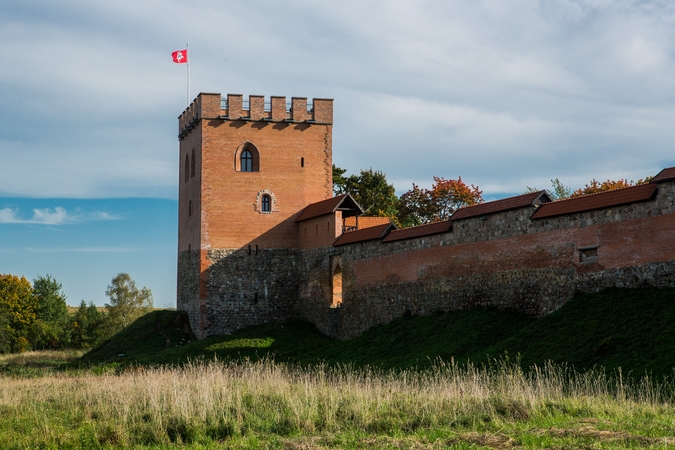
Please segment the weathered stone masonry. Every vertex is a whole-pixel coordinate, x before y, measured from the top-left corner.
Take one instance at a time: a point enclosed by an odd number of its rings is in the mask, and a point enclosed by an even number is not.
[[[178,308],[188,311],[193,329],[198,337],[231,332],[246,326],[298,318],[308,320],[325,334],[341,339],[353,338],[374,325],[386,323],[409,312],[415,314],[484,307],[513,308],[537,318],[559,308],[577,292],[589,292],[608,287],[675,286],[675,169],[665,169],[652,186],[625,190],[630,202],[611,200],[612,195],[602,194],[574,203],[583,207],[563,208],[573,203],[520,204],[514,208],[486,207],[487,214],[472,214],[468,208],[430,234],[424,226],[376,236],[364,229],[346,232],[344,217],[359,215],[358,205],[337,198],[331,201],[332,127],[332,100],[315,99],[311,108],[306,99],[294,98],[289,109],[283,97],[273,97],[267,109],[262,96],[250,96],[247,110],[240,96],[230,95],[221,102],[220,94],[201,94],[179,119],[181,170],[179,208]],[[258,159],[253,172],[242,172],[241,155],[249,147]],[[271,211],[262,211],[260,198],[266,194],[274,199]],[[537,213],[560,207],[567,212],[537,219]]]
[[[432,312],[481,307],[513,308],[537,318],[557,309],[577,292],[592,292],[606,287],[675,286],[675,216],[673,208],[675,185],[669,182],[660,184],[658,196],[651,201],[536,221],[529,218],[536,208],[525,208],[457,222],[451,232],[389,243],[374,240],[303,254],[304,270],[308,273],[297,310],[326,334],[343,339],[355,337],[374,325],[386,323],[406,313],[424,315]],[[340,254],[344,276],[342,287],[343,302],[338,312],[318,307],[328,299],[322,292],[330,282],[325,253]],[[597,260],[580,263],[580,250],[589,247],[597,250]]]

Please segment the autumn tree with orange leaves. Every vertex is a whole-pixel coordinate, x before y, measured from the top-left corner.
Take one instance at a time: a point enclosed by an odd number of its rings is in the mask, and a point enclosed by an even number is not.
[[[625,179],[613,180],[608,180],[601,182],[594,179],[583,188],[572,191],[570,187],[565,185],[556,178],[551,180],[552,185],[552,189],[549,193],[554,200],[563,200],[569,198],[574,198],[611,191],[638,185],[649,183],[653,177],[649,176],[644,179],[640,179],[636,182]],[[535,192],[540,190],[538,189],[527,186],[526,192]]]
[[[583,188],[578,189],[571,194],[569,198],[581,197],[587,195],[600,193],[628,187],[636,185],[639,185],[648,183],[652,177],[649,177],[645,179],[641,179],[636,183],[632,181],[628,181],[627,179],[611,180],[607,180],[603,182],[599,182],[594,179]]]
[[[477,204],[483,202],[482,193],[477,186],[464,183],[460,176],[457,180],[433,176],[434,182],[431,189],[422,189],[417,185],[413,183],[413,188],[400,196],[398,208],[398,221],[405,227],[446,220],[460,207]]]

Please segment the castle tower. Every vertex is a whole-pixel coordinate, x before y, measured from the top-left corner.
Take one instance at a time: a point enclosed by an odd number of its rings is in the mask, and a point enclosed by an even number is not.
[[[293,98],[289,105],[284,97],[271,97],[269,104],[263,96],[251,96],[244,102],[241,95],[201,93],[179,118],[180,162],[179,197],[178,286],[177,308],[188,311],[193,329],[199,337],[220,333],[227,333],[252,324],[284,319],[297,295],[294,268],[297,259],[298,231],[296,219],[306,205],[332,197],[332,99],[314,99],[309,105],[306,98]]]

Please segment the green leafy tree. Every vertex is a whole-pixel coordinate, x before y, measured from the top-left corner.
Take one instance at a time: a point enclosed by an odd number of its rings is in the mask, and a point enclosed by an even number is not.
[[[40,276],[33,280],[33,295],[36,300],[36,319],[30,328],[29,338],[32,348],[40,350],[45,349],[57,349],[68,345],[70,340],[69,318],[66,301],[66,296],[62,290],[62,285],[50,275]]]
[[[106,290],[106,296],[110,299],[110,303],[105,304],[107,311],[105,323],[105,337],[108,338],[127,326],[140,317],[153,309],[153,301],[152,292],[147,288],[138,289],[134,280],[127,273],[119,273],[112,281]]]
[[[62,323],[68,320],[68,311],[66,301],[67,297],[62,290],[62,285],[49,274],[45,276],[39,276],[33,280],[33,293],[37,300],[37,309],[36,314],[38,319],[51,323]]]
[[[569,186],[565,185],[557,178],[551,180],[552,189],[550,191],[546,190],[550,195],[552,200],[562,200],[568,198],[572,195],[572,190]],[[526,189],[525,193],[529,193],[536,192],[540,191],[540,189],[530,187],[526,185]]]
[[[333,170],[334,190],[335,194],[342,194],[346,193],[350,194],[359,205],[363,208],[365,216],[387,217],[394,218],[397,216],[397,208],[398,200],[396,196],[394,186],[388,183],[386,179],[386,175],[382,172],[371,169],[360,171],[359,175],[352,175],[348,177],[344,177],[345,170],[334,166]]]
[[[5,317],[4,332],[5,338],[10,344],[11,350],[15,351],[28,349],[27,342],[28,331],[36,319],[37,302],[33,294],[33,290],[29,281],[24,277],[6,274],[0,274],[0,315]]]
[[[102,328],[105,321],[105,316],[96,306],[92,301],[88,304],[83,299],[72,319],[71,326],[71,341],[73,347],[83,349],[94,347],[100,343],[102,339],[104,330]]]
[[[334,196],[341,195],[346,193],[346,177],[343,177],[347,170],[337,167],[334,163],[332,166],[333,190]]]
[[[0,354],[4,353],[8,353],[11,351],[14,334],[12,328],[11,330],[9,312],[6,310],[0,309]]]

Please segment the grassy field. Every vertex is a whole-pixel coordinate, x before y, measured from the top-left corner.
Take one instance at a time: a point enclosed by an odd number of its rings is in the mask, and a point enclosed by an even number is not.
[[[293,449],[342,448],[675,448],[675,289],[610,290],[579,296],[551,315],[535,321],[510,311],[480,310],[404,318],[375,328],[353,341],[341,342],[326,338],[307,323],[251,327],[233,334],[195,341],[182,313],[158,310],[143,317],[108,342],[85,355],[58,352],[0,356],[0,448],[30,449],[35,448],[276,448]]]
[[[195,362],[176,367],[129,367],[119,373],[113,370],[83,373],[65,372],[49,376],[28,378],[0,377],[0,449],[68,448],[278,448],[293,449],[338,448],[662,448],[675,446],[675,411],[671,386],[649,381],[628,385],[597,372],[579,373],[553,365],[526,372],[508,362],[485,368],[440,362],[426,370],[382,371],[341,366],[291,366],[263,360],[255,362]]]
[[[577,296],[557,311],[535,321],[511,311],[485,310],[458,311],[421,317],[403,317],[389,324],[372,328],[358,338],[344,342],[328,339],[307,323],[256,326],[225,336],[215,336],[198,342],[187,332],[185,318],[180,319],[180,313],[169,311],[156,311],[140,319],[105,345],[84,356],[82,362],[88,364],[179,363],[198,356],[228,360],[271,358],[277,361],[298,364],[349,364],[382,368],[427,368],[437,359],[484,364],[495,358],[518,358],[524,368],[534,364],[541,366],[548,361],[572,366],[580,371],[603,367],[609,372],[622,368],[624,375],[640,377],[646,373],[657,378],[675,375],[675,289],[611,289],[598,293]]]

